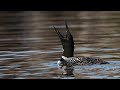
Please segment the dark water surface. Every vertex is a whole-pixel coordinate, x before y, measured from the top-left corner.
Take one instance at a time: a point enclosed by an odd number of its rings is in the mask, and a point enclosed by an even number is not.
[[[48,11],[16,11],[18,12],[12,11],[1,11],[0,14],[0,78],[3,79],[90,79],[94,78],[105,79],[120,79],[120,23],[120,11],[88,11],[90,12],[84,11],[60,11],[56,12]],[[65,30],[64,19],[67,19],[70,30],[74,38],[75,44],[75,51],[74,56],[86,56],[103,58],[104,60],[109,62],[110,64],[103,65],[81,66],[76,66],[74,71],[74,75],[72,76],[66,76],[62,75],[57,67],[57,62],[61,56],[62,54],[62,46],[60,41],[57,35],[52,26],[54,25],[64,34]]]

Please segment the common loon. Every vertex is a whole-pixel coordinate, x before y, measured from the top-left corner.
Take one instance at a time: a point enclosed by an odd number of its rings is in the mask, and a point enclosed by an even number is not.
[[[73,56],[74,52],[74,42],[73,37],[69,30],[66,20],[65,19],[65,24],[67,31],[66,29],[66,34],[64,37],[53,25],[54,29],[58,35],[61,41],[63,48],[63,55],[59,61],[57,63],[60,68],[63,68],[64,67],[65,72],[66,70],[65,74],[72,74],[72,72],[74,68],[73,67],[74,65],[78,65],[82,66],[86,65],[101,64],[106,64],[109,62],[106,62],[103,60],[99,58],[89,57],[79,56],[81,57],[75,57]]]

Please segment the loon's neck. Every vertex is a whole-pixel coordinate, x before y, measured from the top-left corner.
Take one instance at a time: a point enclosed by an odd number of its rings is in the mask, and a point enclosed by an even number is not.
[[[71,34],[69,30],[69,34],[68,32],[66,38],[65,38],[62,40],[61,41],[63,48],[64,52],[63,50],[63,56],[68,57],[73,57],[74,53],[74,42],[72,34]]]
[[[62,41],[63,45],[62,43],[63,49],[63,56],[68,57],[73,57],[74,55],[74,42],[73,38],[70,38],[67,40]]]
[[[63,56],[68,57],[73,57],[74,51],[74,42],[72,34],[71,34],[67,25],[67,23],[65,20],[66,30],[67,28],[66,33],[66,34],[64,37],[54,26],[54,28],[60,39],[63,47],[64,52],[63,50]]]

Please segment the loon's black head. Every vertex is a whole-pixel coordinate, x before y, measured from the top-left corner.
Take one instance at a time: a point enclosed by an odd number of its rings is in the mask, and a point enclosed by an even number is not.
[[[67,28],[66,33],[66,34],[64,37],[54,26],[54,28],[60,39],[63,47],[64,52],[63,50],[63,56],[68,57],[73,57],[74,51],[74,43],[73,36],[71,34],[67,25],[67,23],[65,20],[66,30]]]

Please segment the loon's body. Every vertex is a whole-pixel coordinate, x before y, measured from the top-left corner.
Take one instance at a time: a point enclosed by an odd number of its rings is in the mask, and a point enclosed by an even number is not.
[[[61,41],[63,48],[63,55],[60,60],[59,60],[57,64],[62,68],[63,67],[69,71],[69,67],[71,69],[72,66],[77,65],[83,66],[84,65],[102,64],[106,64],[109,62],[106,62],[103,60],[99,58],[89,57],[85,57],[81,56],[79,57],[75,57],[73,56],[74,52],[74,42],[73,37],[70,32],[66,22],[65,20],[66,30],[67,28],[66,34],[64,37],[54,26],[54,28],[58,35]],[[73,68],[72,69],[73,71]]]
[[[74,65],[80,65],[80,66],[84,66],[84,65],[93,65],[93,64],[105,64],[106,62],[99,58],[94,58],[94,57],[84,57],[84,56],[80,56],[80,57],[69,57],[69,58],[67,58],[68,57],[62,56],[61,58],[63,59],[63,61],[61,60],[58,62],[59,65],[61,63],[61,67],[62,65],[66,65],[67,66],[68,63],[69,63],[69,65],[74,66]],[[66,63],[64,63],[65,61]],[[67,64],[66,63],[67,63]]]

